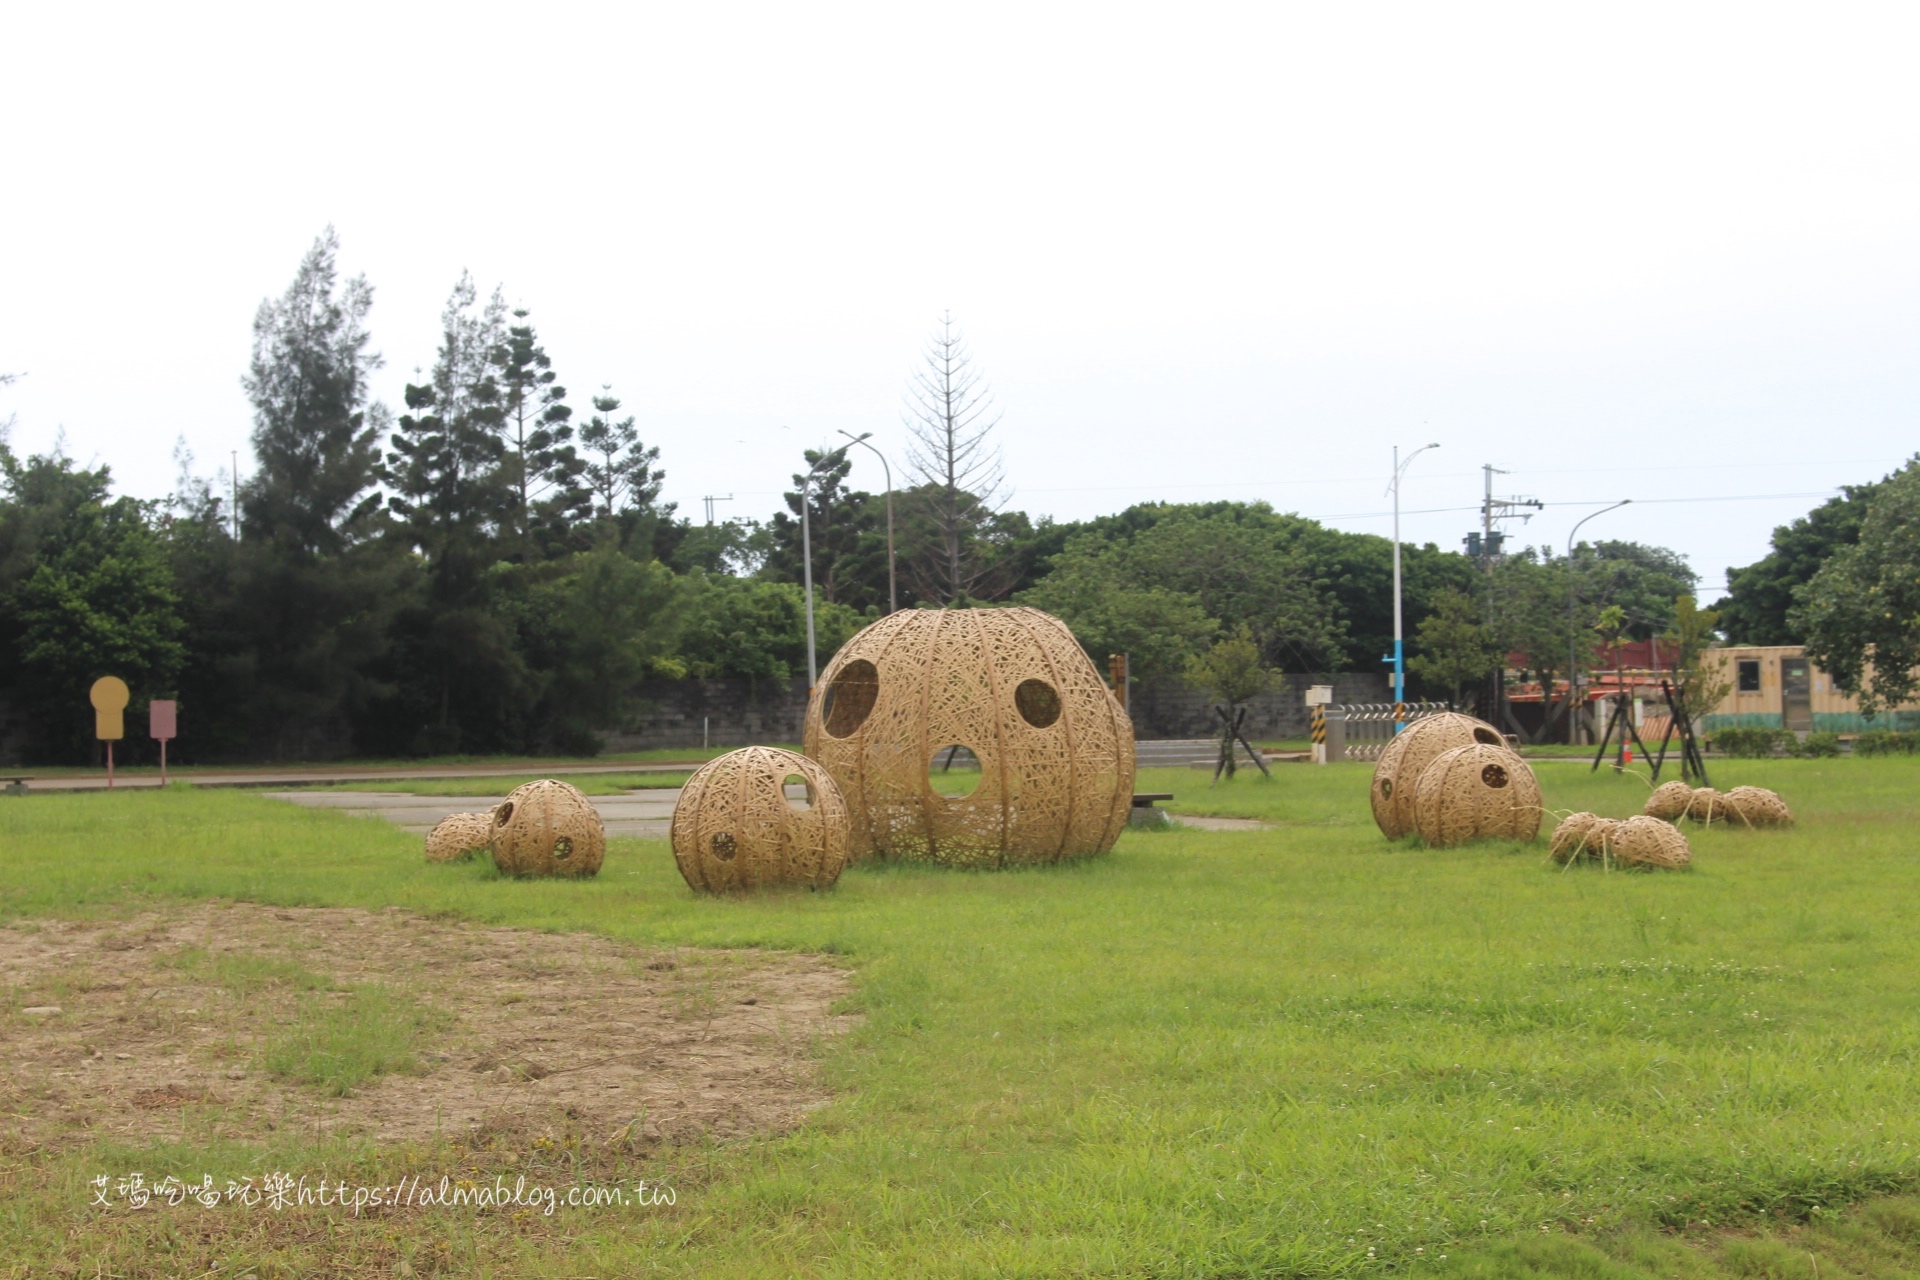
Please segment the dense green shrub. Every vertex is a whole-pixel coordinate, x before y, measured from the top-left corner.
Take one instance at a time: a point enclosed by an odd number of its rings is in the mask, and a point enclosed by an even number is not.
[[[1878,756],[1912,754],[1920,747],[1920,734],[1887,730],[1871,730],[1861,734],[1855,739],[1854,754],[1861,756]]]
[[[1798,744],[1795,754],[1805,757],[1837,757],[1842,753],[1839,735],[1833,732],[1817,732],[1812,734],[1803,742]]]
[[[1774,754],[1777,746],[1791,746],[1796,741],[1786,730],[1763,727],[1743,726],[1714,729],[1709,736],[1709,745],[1715,751],[1728,756],[1750,758],[1768,757]]]

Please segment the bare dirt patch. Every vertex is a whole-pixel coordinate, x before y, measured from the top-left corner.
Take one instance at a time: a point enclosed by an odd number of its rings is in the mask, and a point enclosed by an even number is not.
[[[810,1047],[852,1022],[831,1008],[849,989],[849,974],[822,957],[773,953],[641,949],[594,937],[472,926],[390,911],[292,909],[215,902],[115,922],[25,921],[0,930],[0,1141],[13,1150],[64,1146],[100,1139],[257,1139],[294,1125],[304,1134],[358,1134],[385,1141],[461,1135],[482,1126],[525,1129],[555,1120],[638,1144],[783,1131],[828,1099],[811,1070]],[[356,1084],[345,1097],[262,1067],[263,1049],[370,984],[431,1013],[406,1066]]]

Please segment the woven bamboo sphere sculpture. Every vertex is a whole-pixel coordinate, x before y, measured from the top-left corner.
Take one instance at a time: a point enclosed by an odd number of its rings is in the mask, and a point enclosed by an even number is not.
[[[1564,864],[1584,857],[1605,862],[1609,855],[1611,844],[1618,822],[1587,812],[1577,812],[1558,823],[1550,838],[1550,854],[1553,861]]]
[[[1643,809],[1645,815],[1668,821],[1678,820],[1687,810],[1693,795],[1693,788],[1684,781],[1676,780],[1661,785],[1652,791]]]
[[[1765,788],[1741,785],[1726,792],[1725,801],[1734,819],[1750,827],[1787,826],[1795,822],[1790,809],[1777,793]]]
[[[1693,790],[1684,814],[1687,819],[1709,825],[1715,822],[1724,822],[1733,818],[1733,812],[1725,795],[1710,786]]]
[[[1543,812],[1538,782],[1526,762],[1506,748],[1477,743],[1452,749],[1439,755],[1420,776],[1414,800],[1414,829],[1430,846],[1447,847],[1480,838],[1506,838],[1530,841],[1536,836]]]
[[[1652,869],[1673,869],[1688,865],[1691,860],[1690,847],[1684,834],[1672,824],[1650,816],[1638,815],[1620,822],[1611,835],[1611,848],[1614,860],[1622,866]]]
[[[502,873],[513,876],[594,876],[601,867],[605,851],[605,829],[595,808],[583,793],[565,782],[551,779],[530,782],[514,790],[493,810],[491,848],[496,865]]]
[[[1397,839],[1414,829],[1413,812],[1417,782],[1428,765],[1444,751],[1476,743],[1504,748],[1505,740],[1493,726],[1472,716],[1456,713],[1444,713],[1415,720],[1399,732],[1382,752],[1373,775],[1369,798],[1376,823],[1389,839]]]
[[[805,751],[836,780],[850,810],[852,858],[875,856],[983,867],[1049,862],[1105,853],[1123,830],[1131,807],[1135,755],[1131,722],[1063,622],[1031,607],[897,611],[855,635],[835,656],[812,694],[805,727]],[[930,768],[946,783],[976,782],[969,795],[944,794],[933,785]],[[979,771],[946,772],[941,766],[970,756]]]
[[[731,752],[703,765],[682,789],[671,823],[671,842],[680,872],[693,889],[715,892],[743,891],[770,885],[804,885],[818,889],[831,887],[847,864],[848,810],[834,779],[816,762],[786,750],[755,746]],[[787,788],[790,777],[806,788],[805,799],[791,796]]]
[[[477,852],[490,850],[492,831],[491,813],[455,813],[441,820],[427,835],[425,841],[425,857],[430,862],[446,862],[464,859]]]

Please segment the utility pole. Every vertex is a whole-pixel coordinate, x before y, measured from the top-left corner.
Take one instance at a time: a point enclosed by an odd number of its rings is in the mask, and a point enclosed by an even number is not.
[[[707,526],[712,526],[715,522],[715,516],[714,507],[716,503],[734,500],[733,494],[721,496],[713,495],[703,496],[702,500],[705,505],[705,522]]]
[[[1490,464],[1483,464],[1484,481],[1481,529],[1466,539],[1470,556],[1477,554],[1487,577],[1486,616],[1490,631],[1495,621],[1492,575],[1505,534],[1494,527],[1496,522],[1517,519],[1525,522],[1545,504],[1530,498],[1496,498],[1493,494],[1493,475],[1508,473]],[[1505,654],[1499,654],[1490,681],[1490,692],[1497,714],[1505,714],[1508,721],[1513,720],[1506,708],[1504,689]]]

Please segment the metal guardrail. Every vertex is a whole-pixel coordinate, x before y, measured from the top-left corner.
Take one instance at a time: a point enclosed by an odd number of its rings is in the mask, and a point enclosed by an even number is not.
[[[1407,723],[1452,710],[1448,703],[1441,702],[1410,702],[1405,704],[1381,703],[1334,705],[1325,708],[1327,754],[1329,759],[1368,762],[1376,761],[1394,736],[1397,724]]]

